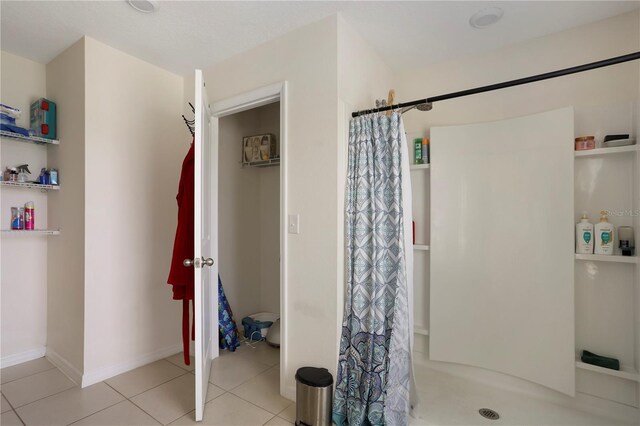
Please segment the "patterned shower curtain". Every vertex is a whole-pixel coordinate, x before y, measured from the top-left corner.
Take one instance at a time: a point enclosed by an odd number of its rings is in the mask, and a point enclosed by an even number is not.
[[[407,425],[411,404],[413,377],[411,355],[413,332],[411,290],[413,254],[411,246],[411,196],[407,145],[401,115],[394,112],[391,116],[379,115],[362,116],[352,119],[350,125],[345,215],[347,289],[338,363],[338,370],[333,407],[333,421],[338,425]]]

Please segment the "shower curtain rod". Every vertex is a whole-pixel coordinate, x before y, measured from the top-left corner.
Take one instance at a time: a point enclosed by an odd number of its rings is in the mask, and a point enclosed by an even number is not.
[[[352,117],[355,117],[368,114],[427,104],[427,110],[431,109],[431,104],[435,102],[487,92],[540,81],[595,69],[609,66],[640,59],[640,52],[632,53],[608,59],[568,68],[504,82],[451,93],[413,101],[377,108],[352,112]]]

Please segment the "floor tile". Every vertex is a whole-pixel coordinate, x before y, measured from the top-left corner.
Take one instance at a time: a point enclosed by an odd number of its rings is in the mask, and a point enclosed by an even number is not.
[[[19,408],[16,411],[22,419],[27,425],[41,425],[45,424],[58,425],[65,425],[83,418],[124,400],[122,396],[104,383],[99,383],[82,389],[77,387],[37,401]]]
[[[85,425],[90,426],[139,426],[158,425],[159,423],[142,410],[129,401],[126,400],[90,416],[84,418],[73,424],[75,426]]]
[[[226,393],[206,404],[205,409],[204,418],[201,424],[194,421],[194,412],[187,414],[176,421],[171,425],[196,425],[200,424],[204,425],[233,426],[261,426],[272,418],[273,414],[259,408],[252,404],[241,399],[236,396],[229,393]]]
[[[23,424],[19,418],[13,410],[0,414],[0,425],[5,426],[23,426]]]
[[[296,403],[294,402],[282,411],[282,412],[278,413],[278,416],[293,423],[295,422],[296,416]]]
[[[6,368],[0,369],[0,382],[4,384],[24,377],[55,368],[55,366],[44,357]]]
[[[190,356],[190,365],[187,366],[184,362],[184,356],[182,352],[179,353],[174,355],[170,357],[166,358],[166,360],[188,371],[193,371],[195,368],[195,358],[192,356]]]
[[[130,400],[144,410],[144,411],[163,424],[167,424],[177,419],[193,410],[195,406],[195,376],[190,374],[186,374],[134,397]],[[225,392],[216,386],[209,384],[207,395],[207,401],[214,399]]]
[[[275,416],[264,425],[267,426],[289,426],[295,424],[278,416]]]
[[[57,369],[51,369],[10,382],[2,385],[2,393],[15,409],[32,402],[71,388],[77,386]]]
[[[241,356],[234,356],[234,353],[223,357],[219,357],[213,360],[210,377],[209,381],[214,384],[226,390],[230,390],[240,385],[250,379],[270,368],[270,366],[257,361],[253,361]]]
[[[1,401],[1,410],[0,412],[3,413],[12,409],[10,405],[4,396],[2,394]]]
[[[274,347],[263,341],[261,342],[256,342],[249,345],[245,343],[241,343],[239,347],[233,352],[222,350],[220,352],[220,357],[235,357],[239,356],[242,358],[260,362],[267,365],[274,366],[280,363],[280,349]]]
[[[136,369],[107,380],[106,383],[128,398],[148,390],[186,373],[185,370],[165,360],[161,360]]]
[[[267,371],[249,380],[230,392],[276,415],[294,402],[285,398],[280,395],[280,373],[278,368],[272,368]]]
[[[271,366],[280,365],[280,350],[277,348],[272,347],[272,346],[265,342],[258,342],[251,347],[247,346],[245,350],[241,352],[243,356],[247,357],[248,359],[252,359]]]

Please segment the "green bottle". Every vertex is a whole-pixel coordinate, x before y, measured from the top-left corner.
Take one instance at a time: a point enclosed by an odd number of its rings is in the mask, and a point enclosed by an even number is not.
[[[415,150],[414,155],[414,164],[423,164],[422,147],[422,139],[420,138],[416,138],[418,139],[414,139]]]

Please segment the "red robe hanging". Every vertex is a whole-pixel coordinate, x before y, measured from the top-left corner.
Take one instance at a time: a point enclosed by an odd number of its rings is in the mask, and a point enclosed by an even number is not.
[[[183,300],[182,332],[184,360],[186,365],[190,365],[189,348],[189,301],[194,299],[194,269],[183,265],[184,259],[194,259],[194,146],[193,142],[183,162],[177,197],[178,209],[178,221],[170,271],[167,283],[173,286],[173,300]],[[191,339],[194,339],[194,323],[191,332]]]

